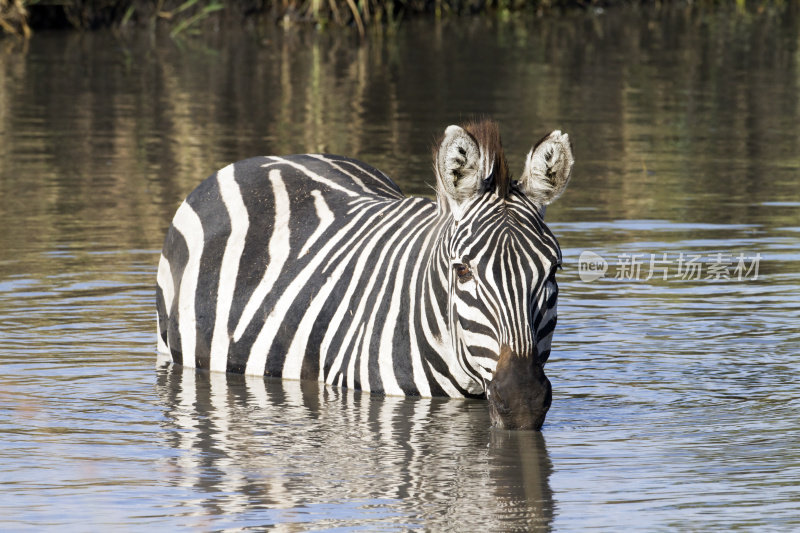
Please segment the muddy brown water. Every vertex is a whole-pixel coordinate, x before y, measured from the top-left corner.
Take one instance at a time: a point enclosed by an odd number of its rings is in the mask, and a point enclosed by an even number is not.
[[[778,13],[612,10],[541,19],[410,21],[395,34],[360,43],[344,33],[222,28],[207,37],[173,41],[158,32],[74,34],[41,32],[27,45],[0,40],[0,530],[194,529],[369,530],[691,530],[731,528],[789,530],[800,525],[800,22],[792,7]],[[160,241],[179,202],[202,178],[229,162],[255,155],[324,151],[355,156],[382,169],[411,194],[431,195],[430,143],[445,126],[476,113],[499,120],[510,161],[517,174],[529,146],[552,128],[570,132],[577,160],[569,189],[546,215],[563,248],[558,325],[547,370],[555,393],[543,433],[490,431],[486,403],[460,400],[385,398],[305,383],[156,368],[154,284]]]

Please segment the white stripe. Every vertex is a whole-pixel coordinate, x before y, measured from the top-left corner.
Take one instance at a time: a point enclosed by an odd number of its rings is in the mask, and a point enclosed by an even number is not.
[[[386,395],[405,395],[396,379],[393,363],[393,342],[395,329],[397,325],[401,303],[401,291],[409,289],[405,286],[405,281],[398,276],[405,271],[408,255],[407,253],[398,268],[390,306],[380,338],[378,357],[378,367],[383,388]],[[412,346],[412,353],[416,347]]]
[[[178,310],[179,328],[183,358],[183,365],[189,367],[195,367],[196,327],[195,298],[201,260],[204,244],[204,235],[201,222],[197,214],[189,204],[184,201],[179,208],[173,220],[173,226],[184,238],[186,242],[189,256],[182,278],[179,290]]]
[[[419,305],[423,327],[423,336],[431,340],[434,350],[437,346],[446,351],[441,351],[442,357],[452,357],[452,349],[447,353],[445,343],[433,341],[440,341],[425,331],[426,322],[429,318],[425,315],[424,294],[418,295],[416,290],[419,285],[419,276],[423,269],[423,261],[425,254],[420,252],[417,260],[412,269],[413,273],[409,285],[409,308],[410,312],[407,321],[411,351],[412,371],[414,383],[420,395],[427,398],[431,396],[430,387],[423,367],[422,356],[420,352],[415,321],[415,311]],[[427,250],[438,231],[431,231],[419,250]],[[421,298],[417,304],[417,296]],[[442,332],[450,331],[443,328]],[[426,281],[423,277],[422,285]]]
[[[223,372],[227,370],[227,358],[230,341],[228,326],[228,320],[235,289],[240,259],[244,250],[245,240],[249,226],[249,217],[241,195],[240,189],[234,178],[234,166],[230,165],[217,172],[217,179],[221,197],[229,216],[231,227],[231,232],[228,238],[220,269],[219,285],[217,293],[217,302],[215,326],[212,337],[210,359],[210,370]]]
[[[335,162],[325,157],[320,154],[309,154],[309,157],[315,158],[326,163],[330,165],[340,172],[346,175],[367,194],[374,194],[375,191],[365,186],[362,180],[353,174],[346,171],[339,165]]]
[[[516,272],[519,278],[514,288],[523,291],[520,295],[515,291],[516,296],[514,302],[515,307],[517,308],[519,340],[518,354],[522,355],[528,354],[530,349],[534,349],[534,334],[531,326],[533,317],[531,315],[531,311],[528,297],[527,288],[531,285],[525,275],[524,263],[531,264],[532,262],[530,258],[522,255],[522,250],[516,250]],[[536,278],[536,274],[534,274],[532,281]]]
[[[356,274],[352,280],[332,321],[333,324],[340,324],[357,288],[361,280],[360,273],[371,272],[377,265],[381,265],[384,257],[389,249],[394,243],[391,237],[388,243],[382,240],[387,233],[392,233],[392,237],[396,238],[402,234],[395,225],[397,221],[407,217],[413,217],[408,213],[413,210],[416,202],[412,200],[397,205],[404,205],[402,211],[396,209],[391,218],[371,217],[375,222],[372,226],[377,228],[369,238],[369,242],[363,242],[358,246],[353,248],[348,255],[340,264],[349,264],[354,253],[359,252],[353,270]],[[350,325],[344,336],[339,350],[331,367],[332,374],[342,367],[345,359],[349,356],[348,367],[352,368],[357,353],[358,343],[354,344],[355,350],[348,352],[348,346],[355,335],[357,326],[366,323],[372,323],[373,316],[368,316],[366,305],[369,298],[365,296],[361,300],[355,312],[351,309]],[[329,328],[322,342],[322,352],[327,353],[333,338],[337,332],[338,328]],[[380,246],[381,253],[376,263],[371,265],[367,264],[373,251]],[[364,294],[370,294],[375,284],[376,276],[370,276],[368,285],[364,289]],[[369,382],[360,384],[364,390],[369,390]],[[352,373],[348,370],[348,384],[353,378]]]
[[[393,183],[391,179],[379,170],[371,168],[372,172],[367,169],[360,167],[356,162],[338,159],[330,159],[318,154],[309,154],[309,156],[318,159],[327,163],[350,178],[368,194],[372,196],[383,194],[384,195],[389,195],[397,199],[404,199],[405,197],[402,193],[398,192],[396,188],[392,188],[388,183]],[[357,171],[371,176],[376,182],[372,187],[367,187],[360,178],[353,173],[347,171],[342,165],[346,165]],[[380,190],[376,190],[373,186],[377,186]]]
[[[169,262],[166,257],[162,254],[159,261],[157,277],[157,284],[161,289],[164,302],[164,308],[165,318],[168,318],[171,311],[174,298],[174,283]],[[157,315],[157,351],[163,354],[170,354],[169,346],[163,341],[159,318]]]
[[[348,362],[347,373],[347,387],[351,389],[355,389],[355,377],[356,371],[355,364],[357,357],[356,355],[364,336],[365,326],[362,322],[358,328],[357,336],[353,345],[353,349],[350,354],[350,358]],[[366,384],[366,388],[364,388],[364,383],[361,383],[361,389],[367,391],[369,390],[369,383],[367,379]]]
[[[552,283],[548,283],[542,290],[542,294],[538,302],[538,308],[537,312],[541,314],[541,319],[539,323],[539,330],[542,329],[557,317],[557,301],[551,308],[545,309],[545,303],[554,292]],[[555,329],[548,334],[540,339],[538,331],[534,333],[537,344],[536,348],[538,354],[542,354],[544,351],[551,350],[551,344]]]
[[[348,225],[337,232],[337,238],[329,240],[323,249],[316,253],[314,258],[299,275],[293,279],[267,317],[252,347],[246,370],[246,374],[263,375],[268,354],[280,325],[300,290],[305,287],[311,275],[316,272],[320,264],[330,252],[342,248],[339,244],[342,240],[353,237],[352,228],[357,227],[373,227],[369,224],[362,222],[360,216],[351,220]],[[307,313],[295,333],[292,344],[285,356],[282,377],[293,379],[299,379],[302,363],[311,327],[314,321],[313,316]],[[327,344],[323,339],[320,355],[322,373]],[[317,313],[324,301],[321,290],[314,302],[321,302],[313,307]],[[363,253],[363,249],[350,247],[350,257],[357,252]],[[347,265],[348,259],[338,263],[342,270],[336,269],[340,273]],[[329,276],[329,281],[336,281],[340,278],[334,273]],[[383,211],[373,214],[373,217],[379,217]],[[328,290],[332,289],[335,284],[331,283]],[[330,328],[328,332],[335,331],[335,328]],[[348,301],[346,296],[342,301]],[[337,319],[331,322],[338,323]]]
[[[371,390],[368,377],[369,373],[370,346],[375,324],[375,314],[386,297],[386,293],[390,280],[389,275],[384,275],[376,296],[373,309],[366,309],[369,297],[363,297],[355,316],[355,321],[368,323],[365,333],[366,341],[362,343],[360,351],[361,363],[361,386],[363,390]],[[397,256],[410,238],[418,233],[420,229],[420,222],[414,220],[415,213],[409,213],[406,220],[400,228],[394,231],[390,240],[383,242],[383,250],[371,269],[377,269],[390,270],[397,262]],[[378,368],[385,394],[403,394],[395,378],[393,366],[391,336],[389,340],[388,349],[383,349],[384,336],[389,326],[389,331],[394,332],[399,305],[395,305],[396,310],[393,318],[391,312],[386,316],[384,328],[379,339],[381,344],[378,353]],[[391,298],[393,304],[399,304],[400,295],[404,288],[396,283]],[[373,275],[364,291],[365,295],[373,295],[377,277]],[[396,281],[401,281],[398,270],[394,277]],[[427,219],[421,227],[428,229],[429,225]],[[408,211],[403,211],[397,218],[402,219]],[[394,226],[394,221],[386,221],[387,225]],[[408,231],[413,222],[413,231]],[[387,260],[387,255],[391,249],[391,255]],[[412,199],[411,205],[418,203]],[[360,271],[356,265],[356,272]],[[407,263],[404,259],[403,266]]]
[[[276,157],[270,158],[276,163],[268,163],[261,166],[266,167],[276,164],[284,164],[292,167],[300,171],[313,180],[326,186],[331,189],[344,193],[351,197],[359,196],[359,194],[344,187],[322,176],[311,171],[304,166],[284,158]]]
[[[323,248],[317,252],[308,264],[292,281],[286,289],[268,317],[256,341],[265,345],[264,362],[280,323],[299,292],[306,286],[310,278],[318,272],[321,264],[327,259],[329,254],[342,247],[342,242],[353,237],[357,228],[370,227],[363,222],[364,212],[353,218],[331,238],[327,240]],[[343,262],[339,264],[337,269],[328,276],[326,282],[317,293],[297,328],[291,345],[286,354],[281,377],[292,379],[299,379],[307,344],[316,318],[347,265]],[[320,349],[320,373],[319,380],[323,382],[323,369],[325,357],[325,350]],[[358,250],[354,247],[350,247],[352,255]],[[259,375],[263,375],[263,367],[260,372],[253,372]]]
[[[174,283],[170,264],[167,258],[163,255],[161,255],[158,267],[157,280],[157,284],[161,289],[165,304],[165,311],[168,316],[172,307],[174,296]]]
[[[447,396],[453,398],[463,397],[463,395],[453,386],[452,382],[448,378],[437,371],[431,364],[426,362],[426,365],[430,371],[433,376],[435,380],[444,391]]]
[[[241,337],[265,298],[282,272],[284,264],[288,258],[290,250],[290,232],[289,227],[290,215],[290,201],[282,178],[279,170],[270,170],[269,179],[272,185],[274,197],[275,216],[272,228],[272,234],[268,245],[269,263],[259,284],[252,294],[245,307],[234,332],[234,340],[238,341]],[[252,356],[246,365],[250,369],[252,361]],[[263,367],[257,375],[263,374]],[[263,354],[264,361],[267,354]],[[247,373],[253,373],[249,369]]]
[[[404,395],[396,379],[393,362],[393,352],[394,336],[398,321],[402,300],[402,292],[414,292],[414,286],[410,286],[402,276],[406,269],[413,247],[409,246],[406,250],[397,268],[390,306],[381,332],[378,356],[378,366],[384,393],[388,395]],[[430,230],[430,218],[420,224],[412,235],[415,240],[420,231]],[[417,351],[417,346],[411,345],[411,352]],[[396,255],[389,259],[393,264],[396,260]],[[410,359],[414,360],[413,354]]]
[[[388,395],[405,395],[398,383],[394,372],[393,355],[394,336],[404,292],[411,293],[414,289],[402,276],[406,270],[408,261],[412,252],[416,250],[413,245],[409,245],[405,250],[395,273],[392,288],[390,304],[379,339],[378,366],[384,393]],[[398,233],[407,236],[394,246],[395,250],[388,261],[389,265],[396,265],[401,250],[410,241],[417,241],[421,232],[430,232],[435,212],[432,211],[429,216],[417,222],[413,228],[409,228],[412,217],[403,225]],[[377,301],[382,302],[385,297],[387,288],[391,280],[385,277],[378,296]],[[362,357],[368,357],[367,352],[369,346],[366,345]],[[368,333],[368,338],[372,338],[372,324]],[[378,265],[383,263],[382,255]],[[416,346],[411,346],[412,353]]]
[[[300,251],[297,256],[299,258],[307,254],[313,245],[328,228],[334,220],[334,215],[328,206],[319,190],[314,190],[311,193],[314,198],[314,205],[317,217],[320,221],[316,229],[308,239]]]

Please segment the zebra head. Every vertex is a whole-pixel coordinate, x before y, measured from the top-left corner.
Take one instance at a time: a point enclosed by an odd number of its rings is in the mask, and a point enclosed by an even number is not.
[[[550,343],[556,320],[557,285],[554,274],[562,259],[559,245],[543,220],[544,208],[562,193],[569,180],[573,163],[572,151],[568,136],[557,130],[544,137],[528,154],[521,178],[517,182],[511,179],[501,144],[497,125],[490,121],[449,127],[434,153],[438,202],[441,211],[452,216],[442,247],[442,264],[446,265],[448,289],[448,326],[455,357],[468,380],[470,392],[484,393],[489,401],[492,424],[499,428],[540,429],[551,402],[551,386],[542,369],[550,353]]]

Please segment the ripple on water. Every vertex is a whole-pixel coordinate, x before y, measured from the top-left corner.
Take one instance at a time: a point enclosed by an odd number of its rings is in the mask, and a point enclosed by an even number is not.
[[[800,381],[800,230],[798,216],[797,52],[798,18],[776,3],[757,13],[691,7],[625,10],[531,20],[408,22],[395,35],[358,46],[329,32],[267,34],[220,30],[212,38],[162,46],[159,34],[38,33],[21,55],[0,50],[0,329],[0,529],[259,529],[285,523],[284,529],[523,531],[766,529],[788,531],[800,528]],[[547,371],[555,391],[543,433],[491,431],[485,402],[376,397],[312,384],[216,375],[177,368],[155,368],[153,286],[161,239],[180,201],[202,178],[225,163],[258,154],[328,150],[362,158],[394,176],[405,190],[431,196],[430,140],[441,127],[475,111],[498,117],[513,168],[546,128],[569,131],[577,161],[569,190],[546,214],[563,247],[558,326]],[[681,254],[697,256],[705,274],[718,254],[760,256],[758,279],[680,280],[675,269]],[[582,282],[577,265],[583,251],[592,251],[609,261],[605,278]],[[623,257],[643,259],[640,279],[614,279]],[[669,279],[647,275],[651,256],[669,258]]]

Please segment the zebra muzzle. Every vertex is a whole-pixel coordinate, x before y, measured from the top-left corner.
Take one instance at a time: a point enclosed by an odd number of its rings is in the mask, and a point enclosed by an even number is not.
[[[496,369],[487,391],[492,426],[502,429],[525,429],[540,430],[543,424],[552,400],[552,390],[550,382],[544,373],[543,368],[536,356],[519,356],[506,346],[502,346]]]

